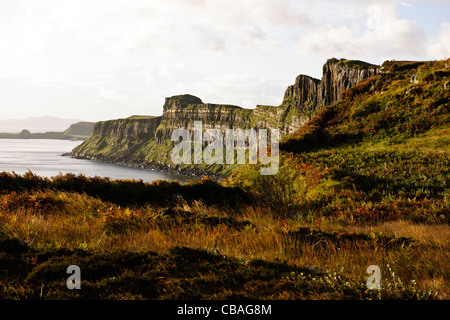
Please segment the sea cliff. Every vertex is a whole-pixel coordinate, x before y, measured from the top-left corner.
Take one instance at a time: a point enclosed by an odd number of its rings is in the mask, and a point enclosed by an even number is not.
[[[247,109],[232,105],[205,103],[199,98],[188,94],[169,97],[165,99],[162,116],[152,117],[133,117],[99,122],[95,123],[92,135],[83,143],[74,149],[71,154],[73,157],[166,171],[196,177],[205,175],[215,177],[220,177],[228,174],[231,170],[230,166],[214,164],[210,165],[176,165],[171,161],[170,154],[174,144],[170,136],[175,129],[186,129],[193,131],[194,121],[202,121],[203,130],[214,128],[223,132],[227,129],[239,128],[244,129],[252,128],[279,129],[281,138],[293,133],[299,129],[322,107],[341,99],[344,91],[357,84],[362,80],[372,77],[380,72],[380,66],[359,61],[342,59],[338,60],[333,58],[328,60],[323,67],[323,75],[321,79],[317,79],[304,75],[300,75],[295,79],[295,83],[286,89],[283,100],[279,106],[258,105],[253,109]]]

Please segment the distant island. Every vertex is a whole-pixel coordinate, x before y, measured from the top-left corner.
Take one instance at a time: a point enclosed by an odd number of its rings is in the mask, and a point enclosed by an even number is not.
[[[78,123],[71,124],[69,128],[61,132],[53,131],[46,132],[40,133],[32,133],[28,130],[24,128],[21,132],[15,133],[0,133],[0,139],[49,139],[72,140],[86,140],[91,134],[93,130],[94,122],[76,122]]]
[[[67,118],[63,118],[54,116],[42,115],[44,116],[21,118],[23,119],[8,118],[10,119],[0,119],[0,132],[4,132],[17,133],[22,129],[26,129],[32,132],[39,132],[41,133],[49,131],[56,132],[64,131],[66,129],[71,125],[78,122],[87,121],[83,119]]]

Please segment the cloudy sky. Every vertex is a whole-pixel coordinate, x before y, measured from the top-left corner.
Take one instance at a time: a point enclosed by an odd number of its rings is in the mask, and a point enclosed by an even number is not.
[[[450,0],[421,1],[363,0],[166,0],[0,0],[0,119],[47,115],[93,121],[125,117],[135,114],[161,115],[165,97],[187,93],[200,97],[204,102],[233,104],[252,109],[258,104],[280,105],[286,86],[293,83],[297,75],[301,73],[320,78],[323,63],[330,57],[357,59],[379,64],[388,59],[432,60],[450,57]]]

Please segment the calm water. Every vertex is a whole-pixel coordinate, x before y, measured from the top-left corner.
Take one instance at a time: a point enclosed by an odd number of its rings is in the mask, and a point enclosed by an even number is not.
[[[0,139],[0,172],[5,171],[22,174],[30,170],[35,174],[40,176],[49,177],[55,176],[61,173],[66,173],[83,174],[86,176],[95,176],[108,177],[114,179],[141,179],[146,182],[150,182],[158,179],[177,180],[181,182],[185,182],[185,177],[170,174],[158,171],[148,170],[124,166],[71,158],[61,155],[68,152],[81,143],[81,141],[35,139]]]

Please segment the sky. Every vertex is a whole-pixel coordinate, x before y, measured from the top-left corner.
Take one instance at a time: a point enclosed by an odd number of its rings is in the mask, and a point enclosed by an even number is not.
[[[277,106],[281,103],[286,87],[294,83],[297,75],[303,73],[320,79],[323,65],[329,58],[357,59],[380,65],[386,60],[434,60],[450,58],[450,0],[419,1],[367,0],[163,0],[0,0],[0,119],[35,117],[46,115],[90,121],[98,121],[138,115],[161,115],[165,97],[187,93],[200,97],[204,102],[231,104],[251,109],[260,104]]]

